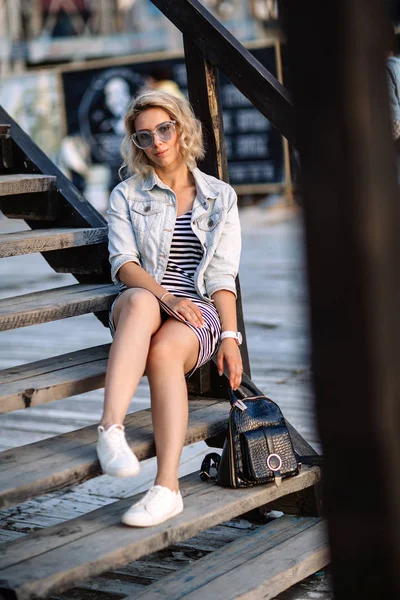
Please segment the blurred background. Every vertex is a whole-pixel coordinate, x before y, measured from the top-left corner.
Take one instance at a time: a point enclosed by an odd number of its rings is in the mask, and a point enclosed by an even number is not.
[[[105,213],[110,189],[118,183],[119,148],[123,133],[123,115],[130,97],[144,84],[187,95],[187,81],[181,33],[147,0],[0,0],[0,103],[72,180],[101,213]],[[240,204],[247,205],[262,201],[274,205],[278,202],[291,205],[295,191],[296,170],[287,144],[271,125],[228,80],[221,75],[221,90],[230,179],[238,194]],[[202,0],[207,9],[281,81],[285,78],[285,61],[282,55],[283,40],[278,25],[277,0]]]

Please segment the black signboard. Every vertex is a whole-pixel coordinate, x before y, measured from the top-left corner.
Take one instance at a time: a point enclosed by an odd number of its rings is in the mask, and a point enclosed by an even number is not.
[[[187,82],[185,62],[182,58],[161,60],[156,63],[146,62],[119,67],[63,72],[63,80],[68,134],[73,135],[79,134],[90,144],[93,160],[110,166],[113,174],[113,180],[117,183],[117,170],[121,163],[119,149],[123,134],[123,116],[130,97],[136,93],[145,82],[147,76],[161,70],[172,80],[176,82],[183,93],[187,95]],[[282,138],[265,117],[259,113],[235,86],[221,74],[220,78],[224,128],[226,138],[230,183],[235,184],[281,183],[283,179],[283,157]],[[252,51],[255,56],[272,74],[276,75],[275,46]]]

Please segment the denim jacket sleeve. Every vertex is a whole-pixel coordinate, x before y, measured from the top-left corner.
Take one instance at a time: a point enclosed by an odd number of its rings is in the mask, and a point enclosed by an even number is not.
[[[241,233],[236,192],[230,187],[229,202],[227,216],[222,233],[217,246],[209,264],[204,274],[204,280],[207,296],[210,297],[217,291],[224,289],[233,292],[237,297],[235,281],[239,268],[241,248]]]
[[[122,265],[128,262],[134,262],[140,266],[140,256],[134,232],[130,218],[127,201],[121,184],[112,191],[110,198],[109,207],[107,212],[109,219],[108,233],[109,239],[108,245],[111,268],[111,276],[114,283],[120,284],[117,274]]]

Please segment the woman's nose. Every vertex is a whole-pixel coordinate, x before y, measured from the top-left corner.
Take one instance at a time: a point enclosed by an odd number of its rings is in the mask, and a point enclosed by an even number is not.
[[[156,147],[157,147],[163,143],[155,133],[153,135],[153,146]]]

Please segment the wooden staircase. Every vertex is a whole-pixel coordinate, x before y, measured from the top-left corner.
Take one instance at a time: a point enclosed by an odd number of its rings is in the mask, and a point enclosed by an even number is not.
[[[191,537],[218,524],[262,507],[284,508],[286,513],[310,515],[302,520],[285,517],[279,524],[269,523],[260,528],[255,539],[246,539],[227,550],[237,564],[240,582],[218,558],[205,558],[188,567],[179,579],[150,586],[142,596],[148,598],[177,598],[202,596],[227,598],[250,597],[272,598],[278,593],[326,565],[329,560],[323,522],[317,517],[321,511],[318,489],[320,469],[303,467],[298,477],[283,481],[280,487],[270,485],[242,490],[223,489],[201,481],[196,473],[181,479],[185,508],[182,514],[160,526],[144,530],[124,527],[120,523],[120,514],[133,502],[132,497],[118,501],[79,517],[0,545],[0,597],[17,599],[46,598],[89,578]],[[76,284],[0,300],[0,330],[8,330],[94,312],[105,325],[109,308],[118,291],[110,281],[107,251],[107,223],[1,107],[0,110],[0,208],[6,217],[24,219],[32,230],[0,235],[0,258],[40,252],[57,273],[73,273]],[[193,19],[207,29],[210,43],[202,52],[212,51],[214,40],[225,41],[227,66],[239,51],[245,74],[234,81],[242,91],[249,74],[264,86],[265,96],[246,87],[246,94],[264,113],[272,112],[266,98],[278,98],[273,111],[291,112],[286,93],[248,54],[196,0],[180,0],[172,4],[158,0],[155,4],[183,30],[189,82],[193,104],[208,132],[209,159],[201,168],[226,180],[227,174],[218,93],[217,71],[185,32],[193,31]],[[81,483],[101,473],[95,450],[96,426],[92,426],[0,453],[0,508],[4,509],[32,498]],[[102,387],[106,370],[109,345],[105,344],[0,371],[0,413],[25,409]],[[226,384],[216,377],[212,364],[209,369],[200,371],[189,381],[190,411],[186,445],[202,440],[214,447],[220,447],[226,427],[228,411]],[[155,455],[150,410],[129,414],[126,420],[127,440],[141,461]],[[292,427],[294,445],[299,454],[312,454],[313,450]],[[244,345],[245,372],[250,373],[247,349]],[[240,301],[238,311],[240,328],[244,331]],[[290,130],[289,119],[282,128],[287,134]],[[213,588],[205,586],[204,570],[209,574],[206,580]],[[239,561],[245,552],[249,561]],[[228,53],[229,46],[234,47],[234,54]]]

